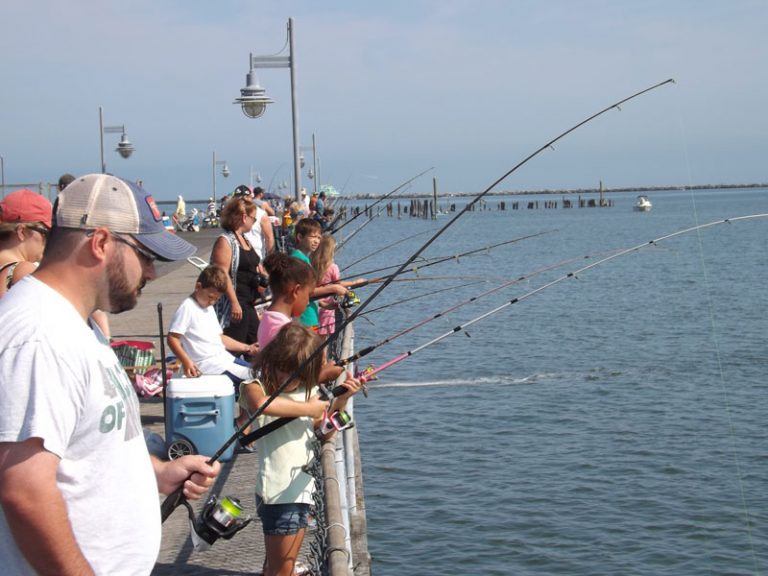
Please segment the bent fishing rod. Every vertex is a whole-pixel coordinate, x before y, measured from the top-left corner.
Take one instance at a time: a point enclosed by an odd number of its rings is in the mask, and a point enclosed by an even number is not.
[[[528,280],[540,274],[563,266],[575,261],[592,258],[592,255],[564,260],[539,269],[503,283],[468,299],[455,304],[404,329],[397,333],[361,350],[349,357],[335,362],[340,366],[346,366],[369,354],[380,347],[393,341],[433,321],[443,317],[463,307],[511,286]],[[385,305],[367,311],[363,316],[390,305]]]
[[[402,243],[412,239],[419,236],[426,234],[430,232],[430,230],[425,230],[400,239],[395,242],[385,246],[385,247],[376,250],[341,268],[340,271],[342,272],[369,258],[382,252],[390,249]]]
[[[366,208],[369,210],[375,206],[399,191],[420,177],[434,169],[434,167],[430,167],[402,183],[394,189],[380,198],[369,207]],[[360,215],[365,213],[365,211],[361,211],[348,220],[346,221],[336,228],[333,228],[329,233],[333,235],[360,216]]]
[[[490,245],[470,250],[466,252],[458,254],[435,257],[430,259],[419,259],[420,263],[412,267],[408,267],[404,270],[397,270],[396,275],[411,273],[418,274],[420,270],[449,261],[454,261],[459,262],[461,258],[485,252],[489,252],[493,249],[502,246],[515,243],[558,231],[556,230],[549,230],[515,238]],[[379,268],[356,274],[355,277],[365,276],[374,273],[398,267],[398,264],[388,266]],[[361,287],[365,286],[369,283],[374,283],[390,276],[385,276],[372,279],[366,283],[362,283],[355,287]],[[338,282],[351,280],[351,277],[339,279]]]
[[[400,274],[426,250],[460,218],[500,183],[535,157],[572,132],[611,110],[620,109],[620,105],[669,83],[673,83],[674,79],[668,79],[626,97],[606,107],[564,131],[519,162],[479,193],[421,246],[386,280],[339,325],[338,331],[318,346],[315,350],[250,416],[248,420],[208,459],[207,463],[212,464],[220,458],[227,450],[285,389],[298,378],[302,371],[331,344],[335,342],[346,326],[353,322],[392,282]],[[180,486],[164,500],[161,506],[161,517],[164,522],[179,505],[186,502],[181,482]]]
[[[410,281],[416,279],[402,279],[396,278],[402,274],[413,273],[418,275],[419,271],[432,266],[448,261],[454,260],[458,262],[462,258],[484,252],[488,252],[495,248],[558,231],[553,230],[535,233],[475,249],[459,254],[436,257],[432,259],[426,259],[418,258],[420,264],[403,270],[399,270],[392,274],[365,280],[354,285],[355,290],[372,284],[376,284],[384,282],[391,278],[395,281]],[[398,267],[401,264],[396,264],[354,275],[358,277]],[[316,285],[317,288],[341,282],[347,282],[354,279],[351,277],[345,277],[335,281]],[[254,302],[254,306],[260,306],[268,303],[272,301],[272,297],[268,296],[260,299]],[[313,301],[325,298],[328,296],[313,296],[309,299]]]
[[[376,219],[381,213],[384,209],[384,206],[378,208],[375,214],[371,214],[368,220],[367,220],[345,238],[337,245],[336,250],[337,252],[341,251],[346,244],[358,233]]]
[[[722,224],[728,224],[743,220],[768,217],[768,213],[761,213],[720,220],[683,229],[632,247],[620,250],[587,265],[559,277],[537,288],[498,306],[476,317],[425,343],[399,355],[375,368],[371,367],[357,373],[356,377],[365,382],[373,379],[381,372],[388,368],[458,332],[465,332],[468,327],[506,308],[518,303],[568,279],[575,278],[580,274],[612,260],[638,251],[649,246],[654,246],[660,242],[678,236]],[[360,352],[369,353],[367,349]]]

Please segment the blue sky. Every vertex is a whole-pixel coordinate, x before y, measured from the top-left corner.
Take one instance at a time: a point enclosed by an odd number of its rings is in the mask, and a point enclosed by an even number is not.
[[[767,2],[760,0],[571,1],[563,0],[419,0],[376,2],[137,0],[118,2],[103,0],[5,0],[0,6],[2,69],[0,96],[0,149],[7,183],[54,181],[65,171],[80,174],[99,171],[98,107],[103,105],[106,125],[124,124],[137,152],[126,161],[113,152],[120,135],[106,134],[107,171],[139,180],[159,199],[208,197],[212,187],[212,153],[229,162],[230,178],[217,177],[218,193],[249,181],[250,169],[260,172],[265,184],[291,181],[291,126],[288,70],[259,70],[259,81],[276,101],[259,120],[248,120],[232,102],[245,82],[249,54],[277,53],[285,43],[287,17],[295,19],[300,136],[304,147],[316,133],[323,181],[350,192],[386,192],[431,165],[443,191],[479,191],[543,143],[604,106],[672,76],[678,84],[661,88],[582,128],[514,174],[501,187],[509,190],[596,186],[601,178],[608,187],[768,181],[765,158],[768,154],[768,74]],[[411,190],[431,190],[431,179],[423,178]]]

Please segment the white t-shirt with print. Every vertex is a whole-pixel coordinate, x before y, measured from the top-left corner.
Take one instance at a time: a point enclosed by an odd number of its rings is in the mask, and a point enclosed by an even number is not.
[[[186,352],[204,374],[217,375],[228,371],[243,379],[249,377],[249,368],[235,364],[235,357],[227,351],[221,339],[222,331],[213,306],[203,308],[190,296],[185,299],[175,313],[171,321],[169,332],[179,334],[182,346]]]
[[[142,433],[138,399],[128,378],[108,344],[99,340],[68,300],[33,276],[26,276],[0,302],[0,411],[0,442],[20,442],[30,438],[42,438],[46,450],[60,457],[56,481],[67,506],[69,519],[78,545],[95,572],[106,576],[150,574],[159,551],[161,528],[156,479]],[[4,514],[0,514],[0,561],[3,573],[18,575],[35,574],[16,547]]]

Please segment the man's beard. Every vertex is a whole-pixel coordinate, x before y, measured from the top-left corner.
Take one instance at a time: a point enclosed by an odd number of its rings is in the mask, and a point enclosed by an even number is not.
[[[122,251],[116,251],[115,257],[107,263],[107,273],[109,294],[110,312],[116,314],[133,309],[137,305],[138,296],[145,283],[143,278],[139,286],[132,288],[129,285],[124,270],[125,264]]]

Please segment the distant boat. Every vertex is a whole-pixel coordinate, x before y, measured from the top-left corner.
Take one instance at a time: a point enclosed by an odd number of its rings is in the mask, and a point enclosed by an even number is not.
[[[648,197],[644,195],[638,195],[635,203],[633,209],[636,211],[650,211],[652,207],[652,204]]]
[[[320,190],[321,192],[325,192],[328,197],[338,197],[340,194],[335,188],[334,186],[327,184],[325,184],[320,186]]]

